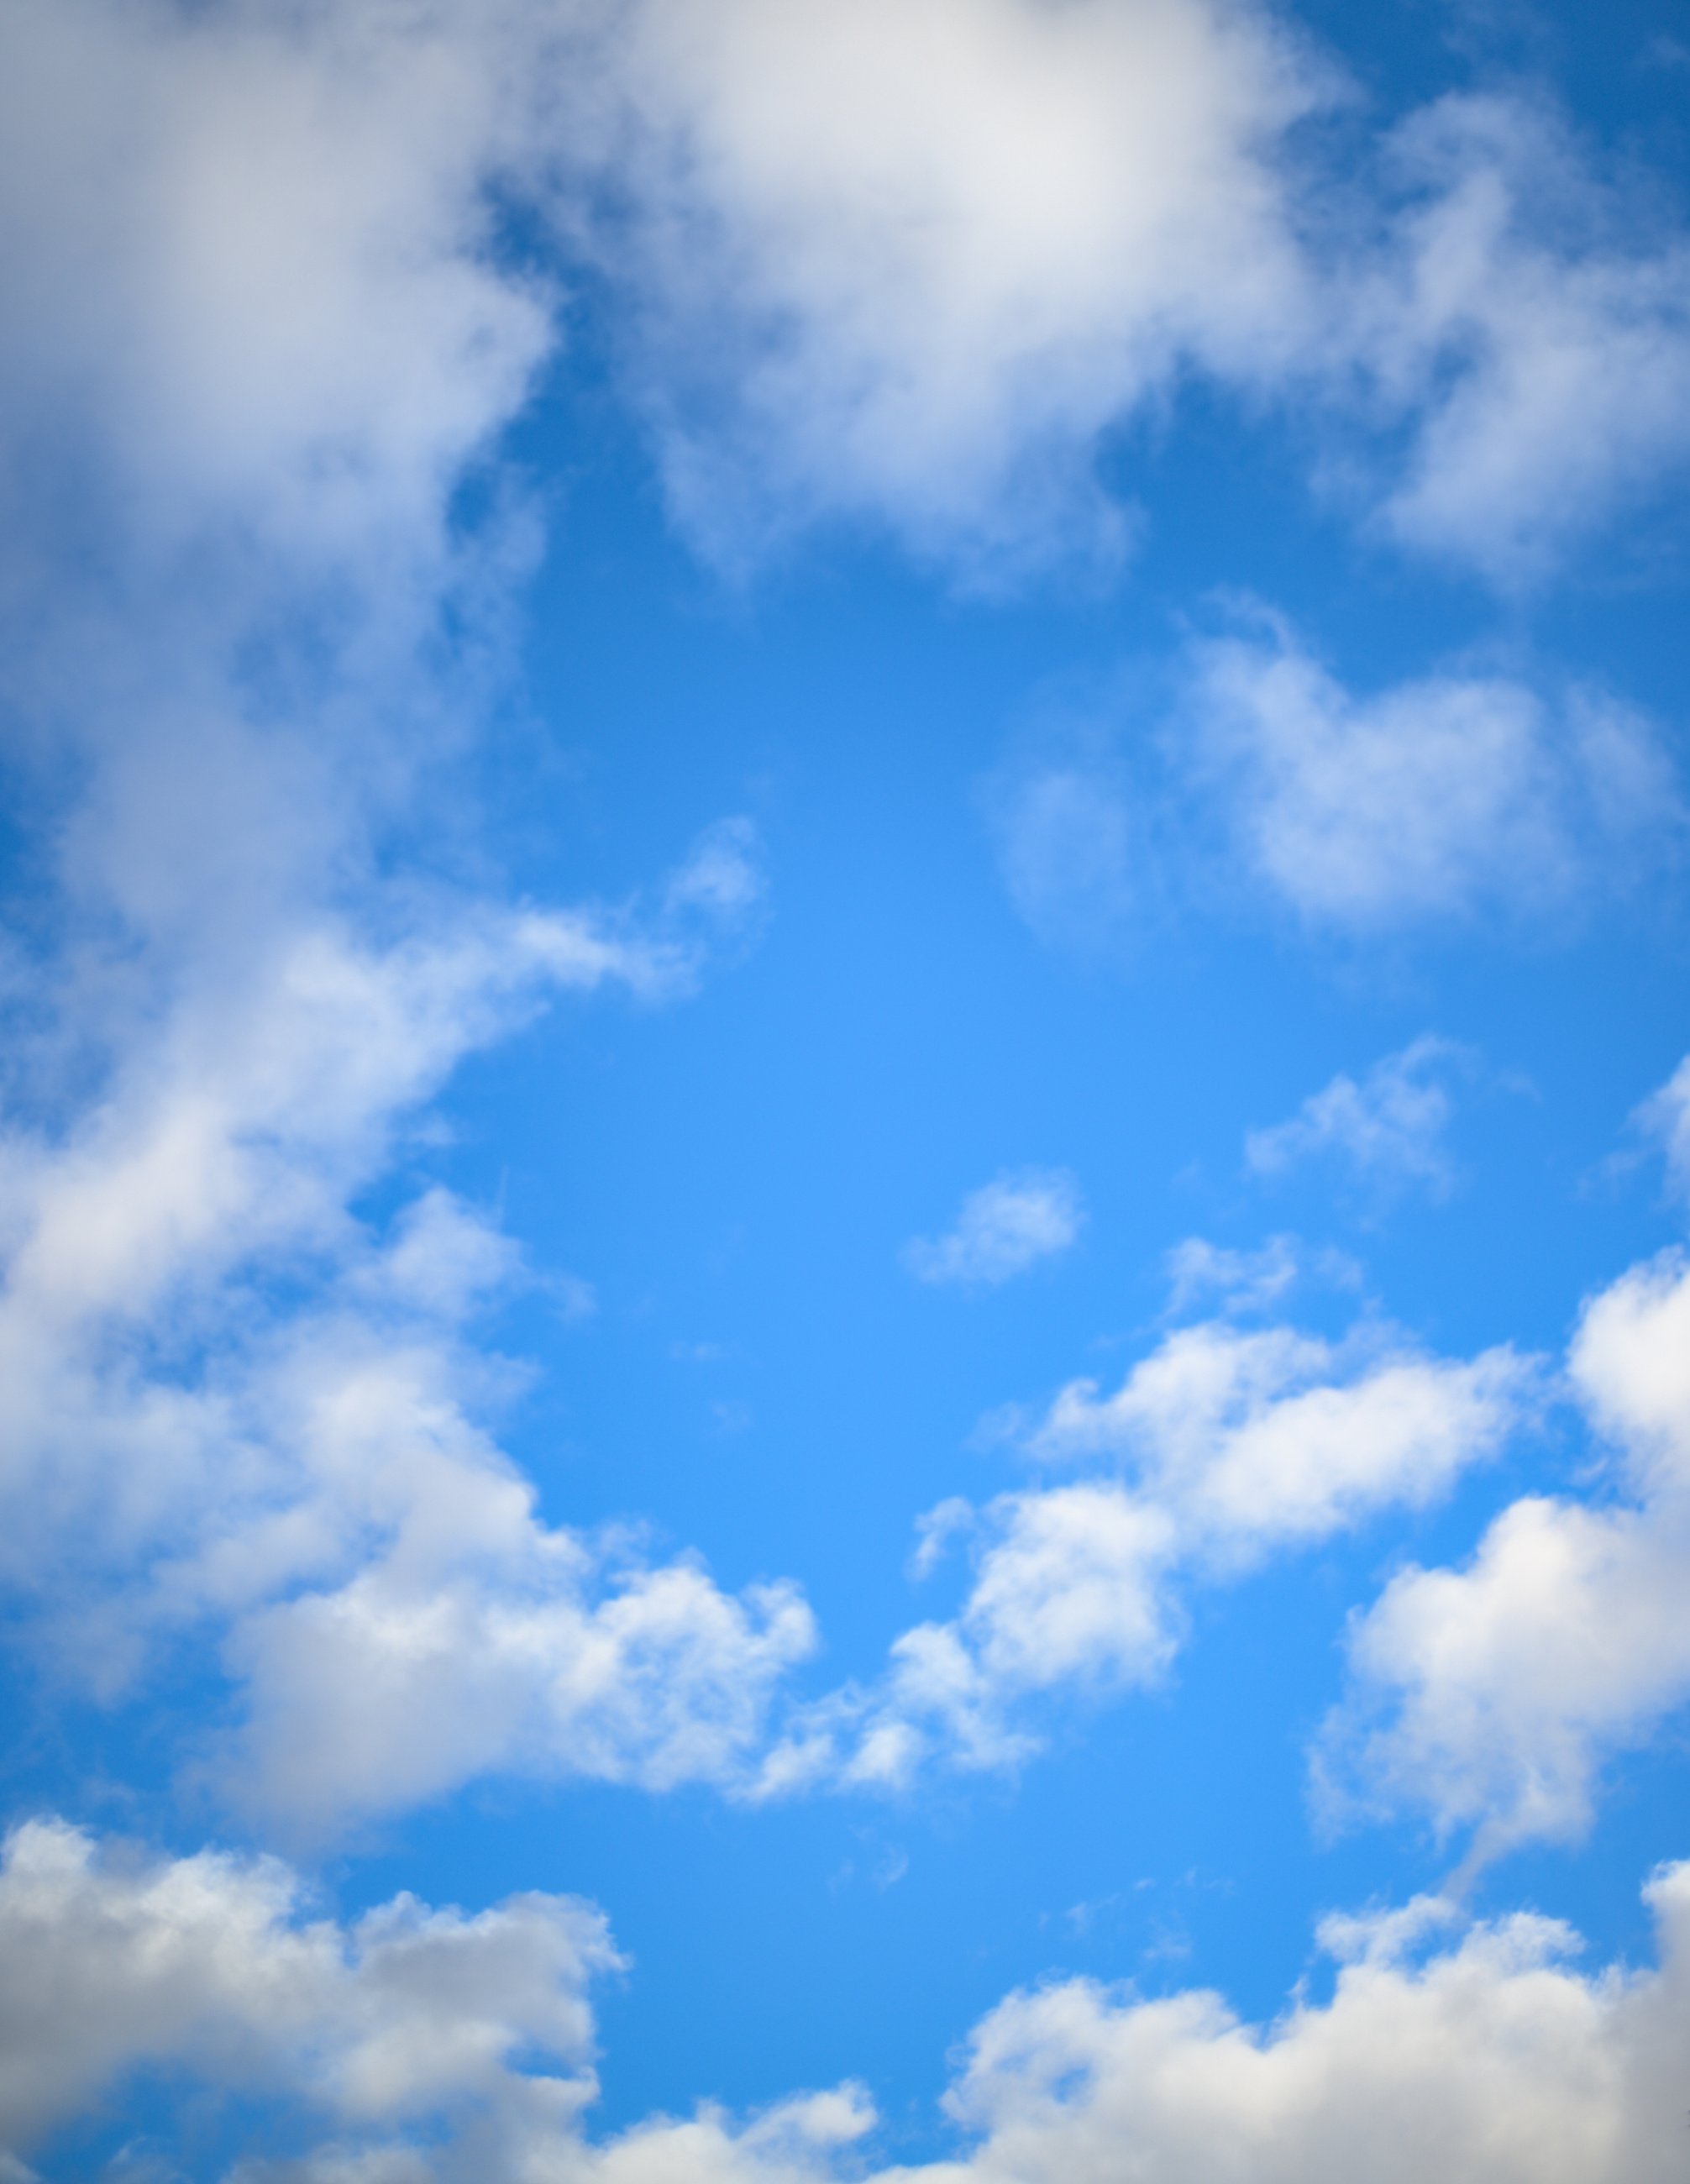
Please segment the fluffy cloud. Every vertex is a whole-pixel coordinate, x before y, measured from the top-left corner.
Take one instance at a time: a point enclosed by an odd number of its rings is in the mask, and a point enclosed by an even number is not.
[[[172,1646],[224,1666],[240,1687],[243,1743],[218,1764],[223,1787],[265,1824],[314,1830],[443,1790],[480,1766],[537,1766],[652,1784],[733,1774],[781,1671],[812,1642],[808,1613],[789,1587],[724,1595],[693,1561],[540,1523],[533,1494],[487,1429],[513,1374],[471,1339],[477,1306],[520,1267],[483,1216],[435,1190],[383,1224],[353,1210],[411,1151],[456,1066],[564,993],[675,999],[754,923],[761,878],[745,822],[715,827],[657,890],[565,911],[499,898],[452,760],[481,733],[508,665],[504,626],[531,546],[495,453],[558,343],[557,292],[506,247],[501,224],[550,170],[568,9],[511,4],[185,7],[75,0],[9,13],[0,78],[0,259],[10,302],[0,341],[4,688],[42,843],[34,948],[7,963],[8,1061],[0,1132],[0,1356],[11,1391],[0,1444],[1,1562],[56,1669],[111,1698],[133,1691]]]
[[[172,1862],[107,1858],[75,1830],[47,1821],[14,1834],[0,1875],[0,2016],[8,2032],[0,2078],[0,2158],[19,2156],[114,2081],[148,2067],[283,2102],[316,2145],[295,2164],[240,2164],[231,2180],[284,2176],[316,2184],[418,2184],[472,2177],[488,2184],[562,2175],[594,2184],[821,2184],[852,2176],[878,2184],[1087,2184],[1126,2173],[1159,2184],[1203,2173],[1302,2184],[1353,2176],[1358,2144],[1385,2184],[1448,2167],[1482,2184],[1663,2184],[1676,2173],[1682,2125],[1681,2056],[1690,2018],[1690,1874],[1666,1868],[1648,1886],[1659,1936],[1659,1968],[1579,1974],[1570,1930],[1529,1914],[1469,1925],[1450,1903],[1422,1897],[1398,1910],[1325,1920],[1319,1941],[1338,1970],[1329,2003],[1298,1999],[1271,2027],[1243,2025],[1213,1992],[1184,1992],[1153,2002],[1075,1981],[1012,1994],[974,2028],[945,2106],[963,2141],[951,2159],[889,2170],[867,2158],[873,2109],[856,2087],[796,2097],[745,2123],[707,2108],[689,2120],[654,2119],[606,2142],[586,2137],[583,2115],[594,2091],[588,1981],[616,1962],[597,1914],[555,1896],[521,1896],[471,1918],[399,1898],[347,1927],[304,1917],[298,1884],[285,1869],[205,1854]]]
[[[1351,333],[1358,359],[1384,403],[1412,420],[1408,460],[1381,509],[1382,525],[1403,542],[1469,562],[1510,583],[1541,573],[1567,540],[1690,457],[1690,244],[1601,177],[1570,134],[1543,110],[1498,97],[1445,98],[1409,119],[1385,149],[1396,206],[1382,261],[1357,280]]]
[[[1341,682],[1282,616],[1261,601],[1235,601],[1230,629],[1190,639],[1153,680],[1141,669],[1016,744],[989,783],[988,806],[1003,880],[1015,907],[1041,939],[1081,948],[1118,947],[1152,931],[1173,912],[1279,905],[1312,937],[1339,933],[1369,940],[1484,918],[1553,922],[1682,856],[1690,815],[1669,740],[1654,722],[1610,692],[1456,666],[1367,691]]]
[[[1296,338],[1302,278],[1274,159],[1286,130],[1323,94],[1317,69],[1259,10],[1204,0],[1087,0],[1056,12],[1022,0],[874,0],[843,12],[824,2],[654,0],[627,13],[606,71],[628,114],[616,162],[623,215],[605,245],[618,277],[635,283],[650,393],[674,507],[693,532],[731,560],[795,522],[837,514],[866,517],[979,571],[1086,543],[1107,554],[1122,521],[1089,482],[1090,454],[1101,432],[1170,387],[1193,361],[1254,383],[1271,375]]]
[[[1418,1183],[1438,1194],[1448,1189],[1453,1176],[1444,1139],[1454,1106],[1443,1076],[1464,1056],[1452,1043],[1428,1034],[1375,1064],[1362,1082],[1341,1072],[1284,1123],[1250,1131],[1246,1140],[1247,1164],[1259,1175],[1274,1177],[1308,1160],[1336,1156],[1363,1181],[1387,1190]]]
[[[483,1767],[522,1765],[651,1784],[729,1777],[744,1759],[778,1676],[812,1641],[808,1613],[789,1587],[725,1596],[690,1563],[651,1567],[634,1540],[592,1539],[538,1522],[533,1493],[476,1420],[498,1398],[497,1374],[463,1339],[482,1295],[512,1275],[511,1247],[460,1202],[429,1192],[382,1237],[352,1217],[349,1205],[388,1164],[407,1125],[463,1052],[507,1029],[550,990],[618,982],[660,998],[695,976],[719,906],[732,922],[753,895],[742,832],[711,836],[645,917],[478,909],[382,954],[345,929],[282,930],[237,1006],[220,988],[209,1008],[184,998],[58,1144],[14,1129],[0,1184],[8,1278],[0,1335],[12,1395],[0,1447],[8,1575],[38,1606],[62,1665],[113,1693],[141,1674],[160,1644],[222,1636],[252,1715],[231,1792],[271,1820],[315,1828],[436,1793]],[[276,1277],[304,1284],[305,1303],[271,1302]]]
[[[905,1248],[905,1264],[923,1283],[996,1286],[1044,1259],[1069,1249],[1077,1239],[1085,1217],[1075,1178],[1064,1172],[1033,1170],[1002,1175],[965,1198],[954,1228],[937,1239],[915,1239]]]
[[[1505,1349],[1464,1364],[1428,1358],[1386,1337],[1356,1338],[1341,1348],[1282,1327],[1253,1330],[1213,1321],[1175,1330],[1107,1396],[1089,1380],[1070,1383],[1020,1435],[1028,1455],[1042,1464],[1086,1467],[1088,1476],[1003,1495],[978,1514],[950,1502],[929,1520],[917,1568],[930,1569],[948,1538],[973,1530],[978,1560],[966,1601],[952,1621],[920,1624],[896,1640],[883,1682],[868,1691],[848,1689],[796,1713],[763,1765],[762,1791],[776,1795],[817,1780],[897,1785],[931,1758],[974,1768],[1012,1764],[1038,1747],[1029,1702],[1075,1692],[1096,1695],[1154,1681],[1172,1661],[1183,1632],[1182,1590],[1192,1583],[1235,1580],[1268,1557],[1350,1529],[1388,1507],[1425,1507],[1446,1490],[1461,1469],[1492,1454],[1531,1411],[1533,1368]]]
[[[1362,697],[1345,688],[1271,616],[1263,635],[1238,634],[1200,644],[1192,654],[1186,715],[1200,753],[1199,777],[1230,824],[1241,862],[1309,924],[1375,933],[1419,920],[1457,917],[1486,906],[1525,911],[1553,908],[1611,869],[1616,848],[1648,854],[1682,824],[1682,808],[1669,760],[1649,723],[1610,697],[1581,689],[1551,701],[1518,679],[1467,674],[1432,675]]]
[[[1570,1386],[1615,1457],[1607,1490],[1582,1501],[1531,1495],[1512,1504],[1492,1524],[1465,1568],[1404,1570],[1355,1625],[1351,1643],[1357,1693],[1330,1725],[1322,1771],[1328,1793],[1428,1811],[1442,1831],[1470,1827],[1475,1863],[1531,1838],[1573,1839],[1587,1826],[1601,1768],[1615,1752],[1643,1744],[1690,1696],[1690,1649],[1682,1605],[1690,1574],[1690,1270],[1671,1253],[1625,1276],[1588,1306],[1570,1355]]]
[[[0,1875],[0,2020],[6,2028],[0,2074],[0,2148],[20,2153],[120,2081],[148,2066],[181,2071],[233,2090],[281,2096],[356,2137],[470,2120],[491,2109],[497,2138],[523,2128],[563,2132],[594,2092],[589,1977],[617,1964],[600,1915],[584,1904],[548,1895],[520,1896],[473,1918],[399,1897],[347,1927],[312,1918],[299,1880],[282,1864],[207,1853],[173,1861],[102,1856],[90,1837],[57,1821],[33,1821],[9,1836]]]
[[[596,56],[600,156],[616,177],[617,218],[596,247],[624,295],[673,509],[707,550],[733,564],[818,517],[866,518],[978,577],[1061,552],[1118,550],[1132,520],[1096,482],[1102,443],[1198,376],[1263,412],[1263,397],[1321,423],[1315,444],[1341,455],[1369,521],[1386,535],[1515,583],[1543,570],[1566,539],[1649,493],[1690,451],[1690,323],[1684,309],[1685,238],[1631,201],[1546,108],[1519,98],[1446,98],[1363,147],[1321,139],[1319,113],[1342,102],[1339,72],[1259,8],[1195,0],[1093,0],[1055,12],[1022,0],[922,0],[915,8],[644,0]]]

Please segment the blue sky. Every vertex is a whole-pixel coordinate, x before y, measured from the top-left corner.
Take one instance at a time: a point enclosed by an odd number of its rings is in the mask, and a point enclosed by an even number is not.
[[[1690,465],[1689,42],[1666,8],[1056,0],[26,0],[0,35],[5,939],[0,949],[0,1574],[6,1584],[0,2178],[199,2184],[1181,2184],[1191,2176],[1653,2184],[1682,2166],[1690,1925],[1683,1736],[1690,1702],[1690,1104],[1682,497]]]

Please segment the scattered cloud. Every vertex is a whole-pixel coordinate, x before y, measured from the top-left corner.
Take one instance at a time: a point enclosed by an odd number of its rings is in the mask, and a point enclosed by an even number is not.
[[[1128,11],[1093,0],[1054,13],[1023,0],[872,0],[850,9],[735,0],[704,15],[671,0],[623,11],[602,68],[630,116],[617,149],[618,214],[600,246],[614,276],[632,287],[650,415],[676,516],[710,554],[735,565],[807,521],[845,515],[888,527],[918,549],[990,578],[1079,551],[1107,560],[1118,551],[1125,520],[1090,475],[1095,443],[1116,421],[1164,396],[1192,362],[1253,385],[1270,378],[1297,341],[1304,283],[1275,155],[1286,130],[1327,94],[1321,69],[1261,10],[1196,0],[1157,0]]]
[[[183,2073],[229,2092],[281,2096],[355,2149],[362,2143],[421,2148],[443,2126],[474,2134],[477,2114],[490,2111],[496,2143],[565,2130],[595,2092],[588,1981],[618,1964],[600,1914],[572,1898],[530,1893],[470,1918],[399,1896],[346,1927],[310,1914],[307,1891],[282,1864],[207,1852],[172,1861],[109,1851],[59,1820],[34,1820],[9,1835],[0,1873],[1,2151],[20,2153],[139,2069]]]
[[[763,1794],[780,1795],[816,1782],[899,1786],[931,1761],[981,1769],[1015,1764],[1040,1746],[1036,1706],[1069,1694],[1096,1696],[1157,1681],[1174,1658],[1184,1634],[1184,1596],[1193,1584],[1234,1581],[1274,1553],[1297,1550],[1359,1525],[1388,1507],[1424,1507],[1443,1494],[1464,1468],[1492,1454],[1531,1412],[1535,1369],[1506,1349],[1460,1364],[1425,1357],[1382,1329],[1360,1332],[1342,1346],[1280,1326],[1252,1330],[1213,1320],[1175,1330],[1107,1396],[1085,1379],[1063,1388],[1040,1419],[1021,1426],[1024,1453],[1041,1464],[1083,1469],[1077,1480],[1006,1493],[977,1513],[955,1496],[924,1519],[916,1567],[925,1574],[952,1536],[972,1533],[977,1562],[967,1598],[954,1620],[919,1624],[895,1641],[883,1681],[795,1709],[768,1755],[761,1778]]]
[[[733,2184],[989,2184],[1007,2176],[1046,2184],[1122,2170],[1152,2184],[1245,2170],[1272,2184],[1325,2184],[1353,2175],[1358,2143],[1384,2184],[1410,2184],[1458,2148],[1473,2184],[1667,2184],[1682,2126],[1680,2059],[1690,2017],[1690,1874],[1663,1867],[1645,1891],[1659,1936],[1656,1968],[1575,1970],[1580,1938],[1565,1925],[1527,1914],[1476,1923],[1437,1897],[1323,1921],[1318,1939],[1336,1975],[1327,2003],[1299,1997],[1270,2027],[1244,2025],[1213,1992],[1180,1990],[1153,2001],[1077,1979],[1012,1992],[973,2028],[944,2106],[962,2142],[949,2158],[887,2170],[873,2158],[873,2106],[857,2086],[795,2096],[745,2120],[707,2105],[689,2118],[655,2117],[605,2140],[588,2137],[594,2027],[588,1984],[618,1963],[599,1914],[565,1897],[529,1893],[472,1916],[398,1897],[347,1926],[307,1916],[298,1882],[284,1866],[207,1853],[176,1860],[115,1857],[64,1823],[40,1820],[13,1833],[0,1875],[0,2019],[8,2030],[0,2074],[0,2156],[23,2178],[22,2156],[119,2080],[148,2070],[208,2092],[281,2101],[310,2149],[284,2170],[242,2162],[236,2175],[294,2176],[305,2184],[501,2184],[565,2171],[594,2184],[703,2176]]]
[[[1531,1495],[1513,1502],[1492,1523],[1464,1568],[1403,1570],[1354,1624],[1349,1643],[1355,1690],[1329,1724],[1318,1774],[1322,1797],[1334,1814],[1368,1804],[1428,1811],[1442,1833],[1473,1830],[1470,1863],[1478,1864],[1526,1840],[1576,1840],[1588,1826],[1601,1769],[1618,1752],[1637,1748],[1690,1698],[1690,1646],[1682,1607],[1690,1572],[1690,1277],[1682,1254],[1670,1252],[1630,1271],[1587,1306],[1569,1358],[1570,1389],[1613,1456],[1610,1470],[1585,1500]]]
[[[1279,905],[1308,934],[1369,940],[1475,922],[1564,923],[1585,905],[1671,868],[1690,838],[1690,810],[1669,740],[1654,721],[1602,688],[1457,666],[1366,692],[1343,684],[1283,616],[1259,600],[1234,599],[1222,633],[1191,636],[1155,677],[1141,670],[1098,688],[1054,729],[1018,735],[988,784],[987,809],[1004,885],[1018,912],[1043,940],[1084,951],[1120,949],[1171,916]]]
[[[1185,1239],[1167,1255],[1170,1315],[1179,1318],[1199,1303],[1217,1303],[1230,1313],[1267,1313],[1281,1305],[1293,1287],[1311,1279],[1331,1287],[1353,1290],[1360,1284],[1361,1270],[1351,1257],[1328,1247],[1312,1252],[1293,1236],[1278,1234],[1254,1251],[1221,1246],[1199,1236]]]
[[[1470,1061],[1465,1049],[1427,1034],[1375,1064],[1360,1082],[1341,1072],[1283,1123],[1250,1131],[1246,1140],[1247,1165],[1259,1176],[1274,1178],[1307,1162],[1335,1157],[1364,1184],[1386,1193],[1419,1185],[1440,1196],[1452,1188],[1455,1173],[1445,1139],[1454,1108],[1447,1082],[1450,1072]]]
[[[558,283],[506,246],[511,204],[533,209],[557,178],[561,46],[582,24],[524,4],[192,9],[30,4],[8,16],[0,89],[1,237],[12,304],[0,342],[0,394],[14,449],[0,469],[4,699],[42,831],[35,945],[11,967],[0,1157],[0,1358],[10,1393],[0,1438],[0,1559],[31,1641],[58,1674],[109,1699],[151,1689],[159,1663],[189,1657],[230,1679],[237,1739],[206,1765],[254,1825],[311,1835],[448,1790],[482,1767],[583,1772],[654,1786],[736,1774],[782,1672],[813,1642],[809,1612],[789,1585],[723,1594],[693,1559],[549,1524],[489,1428],[520,1373],[470,1340],[474,1314],[519,1279],[578,1316],[591,1290],[521,1259],[486,1214],[427,1181],[389,1221],[360,1212],[426,1144],[432,1112],[460,1064],[568,994],[675,1002],[756,935],[764,887],[755,830],[737,816],[709,829],[655,889],[567,908],[503,898],[490,875],[460,758],[484,733],[510,666],[509,603],[534,559],[537,524],[495,452],[559,347]]]
[[[1308,925],[1369,933],[1494,909],[1526,915],[1555,910],[1615,873],[1616,850],[1658,858],[1682,831],[1685,808],[1666,749],[1648,722],[1614,698],[1585,687],[1550,697],[1510,677],[1452,673],[1411,680],[1365,697],[1347,691],[1277,617],[1267,616],[1265,634],[1211,638],[1191,648],[1186,717],[1201,785],[1230,824],[1238,861]]]
[[[1681,1064],[1669,1082],[1642,1106],[1635,1120],[1663,1146],[1669,1178],[1676,1192],[1690,1198],[1690,1057]]]
[[[1043,1260],[1069,1249],[1078,1238],[1085,1217],[1077,1181],[1065,1171],[1031,1169],[1005,1173],[965,1197],[954,1228],[935,1240],[915,1239],[905,1248],[904,1260],[910,1271],[926,1284],[996,1287]]]
[[[1602,176],[1570,130],[1546,109],[1517,98],[1470,94],[1442,98],[1409,117],[1384,148],[1394,214],[1377,264],[1359,270],[1347,331],[1362,373],[1410,425],[1408,459],[1380,506],[1380,527],[1405,543],[1475,566],[1507,586],[1532,581],[1553,566],[1569,539],[1642,499],[1690,456],[1690,240]]]

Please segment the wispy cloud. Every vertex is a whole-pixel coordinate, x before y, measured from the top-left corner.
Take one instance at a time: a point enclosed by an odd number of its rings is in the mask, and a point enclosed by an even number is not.
[[[1427,1034],[1373,1065],[1360,1081],[1341,1072],[1284,1123],[1249,1131],[1245,1145],[1247,1163],[1258,1175],[1273,1178],[1307,1162],[1336,1158],[1360,1182],[1377,1190],[1392,1192],[1418,1185],[1440,1195],[1450,1190],[1455,1173],[1446,1137],[1455,1109],[1448,1083],[1450,1073],[1471,1063],[1464,1048]]]
[[[1004,1173],[965,1198],[954,1228],[936,1239],[914,1239],[905,1247],[904,1260],[910,1271],[924,1283],[966,1286],[997,1286],[1046,1259],[1067,1251],[1077,1241],[1085,1217],[1078,1184],[1068,1172],[1033,1169]]]

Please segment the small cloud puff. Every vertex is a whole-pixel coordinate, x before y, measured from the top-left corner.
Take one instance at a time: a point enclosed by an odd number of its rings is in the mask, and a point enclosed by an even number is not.
[[[929,1283],[994,1287],[1022,1273],[1039,1261],[1068,1250],[1076,1240],[1085,1217],[1077,1182],[1067,1171],[1029,1170],[1005,1173],[966,1196],[953,1228],[937,1239],[914,1238],[904,1249],[904,1264],[918,1279]]]
[[[1460,1045],[1426,1034],[1375,1063],[1360,1081],[1344,1072],[1303,1101],[1295,1115],[1276,1125],[1249,1131],[1245,1147],[1247,1167],[1259,1177],[1274,1178],[1311,1159],[1336,1158],[1350,1168],[1358,1179],[1387,1192],[1418,1184],[1441,1196],[1453,1186],[1455,1173],[1444,1139],[1454,1111],[1447,1075],[1472,1058]]]

